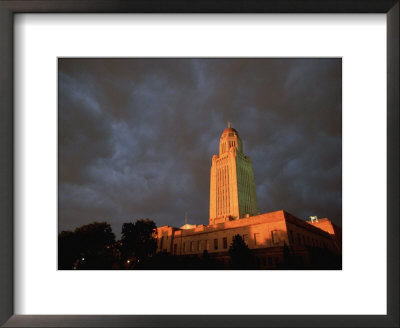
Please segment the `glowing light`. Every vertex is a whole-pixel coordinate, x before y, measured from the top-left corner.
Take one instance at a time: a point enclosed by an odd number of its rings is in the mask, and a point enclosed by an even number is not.
[[[130,263],[130,260],[127,260],[127,263]]]

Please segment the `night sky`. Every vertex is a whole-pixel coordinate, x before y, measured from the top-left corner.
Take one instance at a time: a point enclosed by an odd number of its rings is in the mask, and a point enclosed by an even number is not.
[[[212,154],[218,154],[219,139],[229,120],[243,141],[244,154],[251,157],[254,172],[259,212],[264,213],[283,209],[302,219],[313,215],[330,218],[335,224],[342,225],[342,78],[341,59],[81,59],[59,59],[58,150],[59,180],[59,230],[72,230],[76,227],[95,221],[108,221],[119,238],[122,223],[150,217],[158,225],[182,226],[185,222],[185,211],[191,224],[208,224],[209,210],[209,177]]]

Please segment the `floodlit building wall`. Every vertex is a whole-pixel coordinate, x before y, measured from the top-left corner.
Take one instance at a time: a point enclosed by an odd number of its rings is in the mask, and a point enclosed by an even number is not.
[[[329,233],[335,241],[337,249],[341,252],[342,250],[342,229],[339,227],[335,225],[327,218],[321,218],[323,219],[319,219],[312,221],[305,221],[309,224],[320,229],[325,231]]]
[[[239,235],[242,237],[250,249],[259,251],[277,248],[283,248],[285,244],[292,249],[302,253],[308,246],[321,248],[325,247],[333,251],[337,251],[334,240],[329,233],[305,222],[284,211],[276,211],[246,218],[234,220],[212,225],[198,225],[191,229],[180,229],[167,226],[158,228],[158,251],[163,251],[175,255],[202,255],[205,249],[209,254],[228,252],[234,236]]]

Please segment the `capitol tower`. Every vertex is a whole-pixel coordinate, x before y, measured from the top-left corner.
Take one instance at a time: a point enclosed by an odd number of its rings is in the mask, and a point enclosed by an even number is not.
[[[227,221],[255,215],[258,214],[254,175],[250,158],[243,154],[242,140],[239,136],[237,131],[231,127],[229,122],[228,127],[223,132],[220,139],[219,148],[219,155],[213,155],[212,160],[210,179],[210,205],[209,224],[215,224]]]

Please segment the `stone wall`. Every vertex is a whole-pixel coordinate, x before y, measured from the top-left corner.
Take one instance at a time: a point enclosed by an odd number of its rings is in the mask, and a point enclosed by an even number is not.
[[[215,253],[228,251],[234,236],[238,234],[242,237],[250,249],[258,249],[288,246],[299,251],[309,246],[322,248],[325,247],[333,251],[337,250],[335,243],[330,234],[325,231],[320,229],[305,222],[284,211],[276,211],[246,218],[234,220],[212,225],[199,225],[192,229],[180,229],[167,226],[158,228],[158,251],[162,251],[167,252],[173,255],[202,255],[205,249],[210,253]]]

